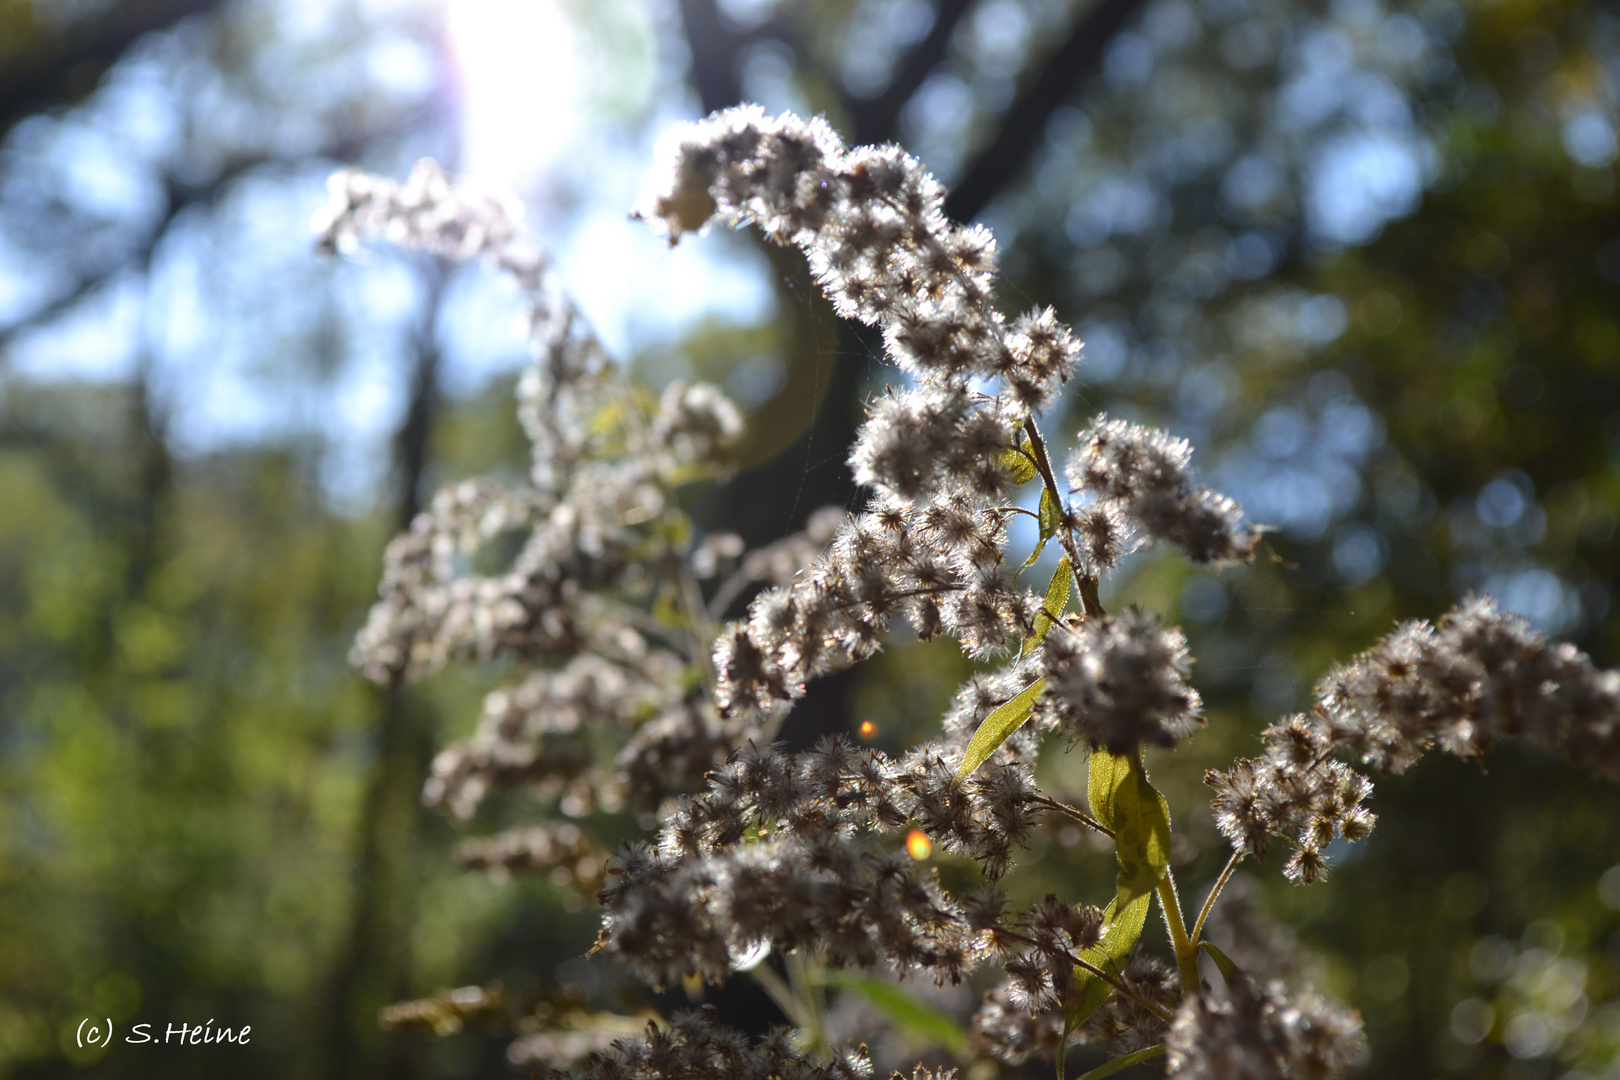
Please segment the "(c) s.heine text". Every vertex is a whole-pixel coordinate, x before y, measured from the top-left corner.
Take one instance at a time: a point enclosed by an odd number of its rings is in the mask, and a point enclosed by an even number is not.
[[[168,1023],[159,1035],[156,1024],[140,1023],[134,1025],[131,1032],[124,1041],[130,1044],[156,1043],[162,1045],[208,1045],[226,1043],[245,1045],[250,1041],[251,1025],[244,1025],[239,1029],[224,1027],[216,1029],[211,1025],[215,1022],[211,1019],[204,1024]]]

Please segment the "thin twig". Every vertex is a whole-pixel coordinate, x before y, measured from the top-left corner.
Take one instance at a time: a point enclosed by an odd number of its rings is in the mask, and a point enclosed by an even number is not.
[[[1218,897],[1228,882],[1233,872],[1244,856],[1242,852],[1234,850],[1206,899],[1191,931],[1191,939],[1195,946],[1199,940],[1206,921]]]
[[[730,606],[749,586],[767,579],[749,571],[746,558],[737,569],[723,579],[707,606],[709,617],[713,623],[722,620]]]
[[[901,600],[923,596],[941,595],[966,590],[966,585],[946,584],[938,586],[899,591],[882,595],[874,599],[854,599],[832,606],[830,610],[842,611],[866,605],[874,605],[882,603],[890,603]]]
[[[685,560],[676,555],[681,603],[691,625],[695,642],[714,641],[717,635],[709,611],[702,598],[701,589]],[[705,685],[712,693],[715,683],[715,676],[711,654],[698,647],[694,649]]]
[[[1082,571],[1082,561],[1072,533],[1066,522],[1057,531],[1058,540],[1068,556],[1085,614],[1089,617],[1100,617],[1105,614],[1097,598],[1097,579]],[[1035,462],[1044,486],[1061,507],[1062,497],[1051,464],[1044,439],[1032,413],[1025,421],[1025,429],[1034,450]]]
[[[1111,838],[1115,836],[1115,832],[1091,815],[1070,805],[1042,796],[1037,795],[1031,801],[1045,808],[1065,815],[1085,825],[1094,830]]]
[[[1194,993],[1199,985],[1196,947],[1189,936],[1174,879],[1173,872],[1167,862],[1164,873],[1157,884],[1156,889],[1169,936],[1174,949],[1181,983],[1185,993]],[[1130,767],[1142,789],[1152,791],[1148,782],[1142,757],[1141,743],[1129,757]]]
[[[667,626],[649,613],[628,604],[615,601],[603,601],[603,607],[611,609],[612,613],[648,636],[656,638],[690,662],[698,663],[705,654],[693,633],[680,628]]]

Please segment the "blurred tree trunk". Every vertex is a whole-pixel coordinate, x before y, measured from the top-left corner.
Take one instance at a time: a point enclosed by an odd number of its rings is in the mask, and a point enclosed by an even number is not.
[[[375,741],[375,757],[358,828],[351,921],[348,941],[335,966],[327,1006],[327,1050],[322,1056],[322,1073],[335,1079],[413,1076],[403,1040],[383,1037],[378,1024],[379,1007],[409,996],[412,959],[410,943],[416,915],[418,849],[424,814],[419,795],[433,754],[435,735],[432,713],[421,697],[401,685],[381,691]],[[439,353],[435,326],[447,276],[443,265],[428,265],[429,286],[416,336],[416,359],[407,414],[395,441],[399,467],[396,521],[401,530],[408,529],[423,505],[423,487],[434,420],[439,410]]]

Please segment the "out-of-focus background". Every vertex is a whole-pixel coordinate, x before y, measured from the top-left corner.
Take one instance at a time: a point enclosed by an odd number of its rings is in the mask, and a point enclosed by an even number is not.
[[[986,221],[1002,241],[1004,310],[1049,303],[1085,337],[1088,362],[1064,401],[1069,434],[1097,410],[1157,423],[1194,440],[1202,474],[1275,528],[1254,568],[1206,574],[1174,559],[1137,559],[1104,600],[1162,610],[1188,629],[1211,724],[1154,775],[1175,808],[1182,881],[1206,881],[1224,857],[1203,808],[1202,769],[1253,751],[1259,725],[1306,704],[1315,678],[1405,617],[1432,616],[1481,589],[1611,666],[1620,663],[1620,204],[1614,190],[1620,107],[1620,5],[1602,0],[520,0],[0,0],[0,1076],[450,1077],[507,1074],[502,1037],[477,1031],[442,1040],[378,1030],[379,1005],[497,976],[515,990],[571,983],[610,993],[585,962],[594,917],[545,881],[498,883],[451,867],[452,828],[416,801],[432,748],[469,728],[491,672],[460,670],[391,696],[367,686],[345,661],[390,533],[443,481],[522,462],[509,389],[525,356],[504,282],[380,249],[342,260],[316,254],[309,224],[332,170],[348,163],[400,178],[420,156],[520,195],[580,304],[618,356],[656,384],[693,374],[722,383],[752,415],[746,471],[692,499],[707,524],[767,540],[850,493],[841,450],[882,374],[873,340],[836,323],[795,258],[723,232],[669,249],[624,214],[646,180],[653,142],[671,124],[741,100],[823,114],[853,142],[901,141],[952,186],[952,215]],[[1372,1044],[1369,1077],[1620,1077],[1620,796],[1576,767],[1507,749],[1477,765],[1434,759],[1378,788],[1379,829],[1325,884],[1296,890],[1268,863],[1249,877],[1244,895],[1285,919],[1315,983],[1364,1011]],[[889,747],[928,735],[964,665],[947,648],[900,645],[812,696],[823,730],[873,721]],[[80,1020],[253,1026],[249,1048],[78,1047]],[[1038,851],[1042,870],[1078,897],[1113,874],[1075,833]]]

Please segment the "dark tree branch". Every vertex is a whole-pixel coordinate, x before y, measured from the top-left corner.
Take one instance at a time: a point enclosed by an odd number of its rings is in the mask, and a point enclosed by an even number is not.
[[[6,131],[23,116],[89,88],[87,84],[124,54],[135,42],[148,33],[169,28],[185,18],[210,12],[221,6],[224,0],[148,0],[142,3],[117,3],[109,6],[102,15],[73,24],[59,37],[42,36],[43,42],[7,57],[0,67],[0,132]]]
[[[182,185],[170,179],[167,185],[167,208],[162,217],[155,223],[142,244],[116,263],[81,278],[70,290],[48,301],[11,324],[0,328],[0,364],[4,363],[14,340],[29,329],[47,325],[64,315],[120,274],[137,267],[148,267],[152,250],[182,212],[194,205],[212,203],[227,186],[251,170],[275,160],[251,156],[237,159],[204,184]]]
[[[1097,7],[1081,20],[1027,88],[1002,115],[995,139],[975,159],[947,197],[946,212],[953,220],[970,221],[1020,173],[1041,141],[1047,121],[1099,67],[1106,47],[1130,16],[1142,6],[1143,0],[1101,0]]]
[[[706,114],[740,103],[741,89],[736,70],[737,53],[741,45],[740,37],[725,25],[713,0],[678,0],[685,35],[691,54],[691,78]]]
[[[903,108],[937,66],[944,60],[952,37],[957,27],[974,4],[974,0],[938,0],[934,22],[926,36],[903,59],[890,83],[875,97],[868,100],[846,100],[853,127],[853,141],[859,145],[896,141],[898,118]]]
[[[11,347],[19,337],[30,329],[46,325],[66,314],[100,288],[123,272],[148,265],[152,251],[180,215],[192,207],[212,205],[237,180],[258,168],[292,164],[293,159],[246,154],[230,161],[210,177],[200,182],[183,182],[172,176],[164,177],[167,207],[162,217],[154,223],[144,242],[118,262],[82,278],[68,291],[50,300],[9,325],[0,326],[0,368],[6,364]],[[352,161],[362,153],[365,142],[358,132],[342,132],[336,140],[322,151],[323,155],[338,161]],[[415,124],[425,112],[412,110],[403,123]]]
[[[17,338],[29,329],[48,325],[71,310],[121,273],[146,263],[154,244],[148,242],[141,250],[103,271],[84,277],[70,290],[47,302],[18,321],[0,329],[0,366],[4,366],[9,360],[11,348]],[[166,217],[159,231],[166,227],[171,218]]]

